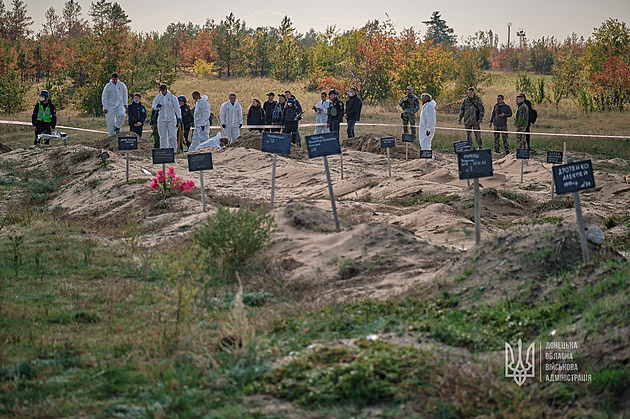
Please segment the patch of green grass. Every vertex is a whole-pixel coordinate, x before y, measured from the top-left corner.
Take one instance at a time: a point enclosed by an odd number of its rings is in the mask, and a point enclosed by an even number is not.
[[[578,287],[569,277],[571,271],[549,279],[555,286],[554,292],[546,296],[542,302],[532,304],[530,290],[526,288],[522,292],[492,304],[480,304],[473,308],[461,308],[457,299],[447,294],[437,298],[425,299],[406,298],[400,301],[384,301],[380,302],[364,301],[327,308],[293,317],[276,326],[275,330],[281,343],[288,350],[301,349],[313,341],[343,339],[390,331],[416,330],[447,345],[467,347],[472,350],[483,351],[499,349],[504,341],[513,341],[519,338],[531,340],[563,320],[573,322],[576,314],[582,314],[602,299],[628,289],[627,277],[630,273],[630,262],[613,263],[608,277],[595,283],[579,284],[580,292],[575,291]],[[461,275],[460,281],[465,279],[467,275]]]
[[[460,197],[455,195],[437,194],[433,194],[431,195],[421,195],[413,197],[414,198],[395,200],[389,203],[395,205],[399,205],[405,207],[420,205],[426,203],[440,203],[447,204],[461,200]]]
[[[357,348],[334,347],[324,347],[313,352],[277,369],[267,376],[261,389],[276,397],[295,401],[304,406],[327,406],[349,401],[360,407],[380,402],[393,400],[406,392],[411,392],[426,385],[425,377],[430,370],[427,362],[428,354],[414,348],[395,345],[384,342],[363,340],[358,342]]]
[[[627,366],[610,366],[608,367],[594,372],[592,376],[592,382],[598,391],[602,392],[606,391],[611,393],[615,396],[621,396],[630,386],[630,372]]]
[[[629,212],[624,214],[613,214],[609,216],[605,219],[604,224],[607,229],[610,229],[622,224],[626,223],[630,223],[630,216]]]
[[[505,190],[499,190],[498,193],[505,198],[509,199],[517,203],[522,205],[527,204],[531,202],[531,198],[528,196],[524,194],[509,191]]]
[[[574,203],[572,199],[566,196],[562,197],[557,197],[552,200],[543,202],[539,204],[534,207],[533,212],[537,214],[553,210],[568,208],[573,208]]]

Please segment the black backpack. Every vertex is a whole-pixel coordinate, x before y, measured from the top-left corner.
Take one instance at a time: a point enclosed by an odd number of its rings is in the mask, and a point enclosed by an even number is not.
[[[533,108],[531,103],[529,100],[525,100],[524,102],[528,108],[529,121],[529,124],[535,124],[535,123],[537,119],[537,111],[534,109]]]

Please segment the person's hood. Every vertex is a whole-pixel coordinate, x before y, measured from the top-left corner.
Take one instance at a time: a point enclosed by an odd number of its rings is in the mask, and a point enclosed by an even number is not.
[[[170,90],[167,90],[167,93],[164,95],[162,96],[166,96],[171,94]],[[161,90],[160,93],[162,93]]]
[[[236,106],[238,104],[240,105],[237,98],[236,100],[235,98],[235,101],[233,105],[234,106]],[[228,103],[232,104],[231,103],[228,99]]]
[[[430,100],[432,101],[428,103],[431,103],[433,106],[434,108],[436,106],[436,104],[435,100]]]
[[[206,101],[208,100],[208,96],[206,95],[202,95],[199,100]]]

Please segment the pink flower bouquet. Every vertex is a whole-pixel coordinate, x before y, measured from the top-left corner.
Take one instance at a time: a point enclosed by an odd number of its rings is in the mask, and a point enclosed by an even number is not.
[[[188,192],[195,186],[195,182],[191,180],[182,180],[181,176],[177,176],[174,167],[169,167],[165,175],[161,169],[157,172],[157,176],[151,179],[150,187],[156,191],[167,192],[177,190],[181,192]]]

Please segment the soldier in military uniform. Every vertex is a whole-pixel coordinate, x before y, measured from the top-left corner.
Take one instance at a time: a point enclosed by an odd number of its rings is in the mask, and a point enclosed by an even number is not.
[[[159,113],[159,109],[153,109],[150,118],[150,124],[152,131],[151,135],[154,139],[154,148],[160,148],[160,140],[158,131],[157,126],[157,121]]]
[[[465,128],[467,129],[466,135],[467,141],[472,142],[472,130],[474,130],[476,140],[479,148],[482,148],[482,141],[480,129],[480,125],[485,113],[483,102],[475,93],[474,88],[470,87],[468,90],[467,96],[464,100],[461,105],[459,116],[459,124],[461,124],[464,119]]]
[[[403,122],[403,129],[405,134],[408,133],[408,125],[411,124],[411,132],[415,138],[416,134],[415,117],[420,108],[420,102],[417,96],[413,92],[413,88],[408,85],[406,95],[401,98],[399,102],[399,106],[401,106],[403,111],[401,115],[401,118]]]
[[[517,140],[517,146],[519,149],[523,149],[527,148],[526,136],[526,132],[529,121],[529,109],[525,102],[525,95],[521,93],[516,97],[516,101],[518,108],[516,112],[515,125],[519,134],[516,134]]]
[[[339,126],[343,119],[344,111],[344,106],[343,102],[339,100],[337,91],[332,88],[329,92],[330,103],[327,111],[328,115],[328,126],[331,132],[339,132]]]
[[[500,94],[497,97],[497,102],[494,106],[489,125],[490,129],[494,123],[494,131],[505,131],[501,133],[497,132],[494,133],[494,145],[496,154],[500,152],[500,136],[504,137],[503,138],[504,150],[506,155],[509,154],[509,145],[507,119],[512,116],[512,111],[509,105],[504,102],[504,96]]]

